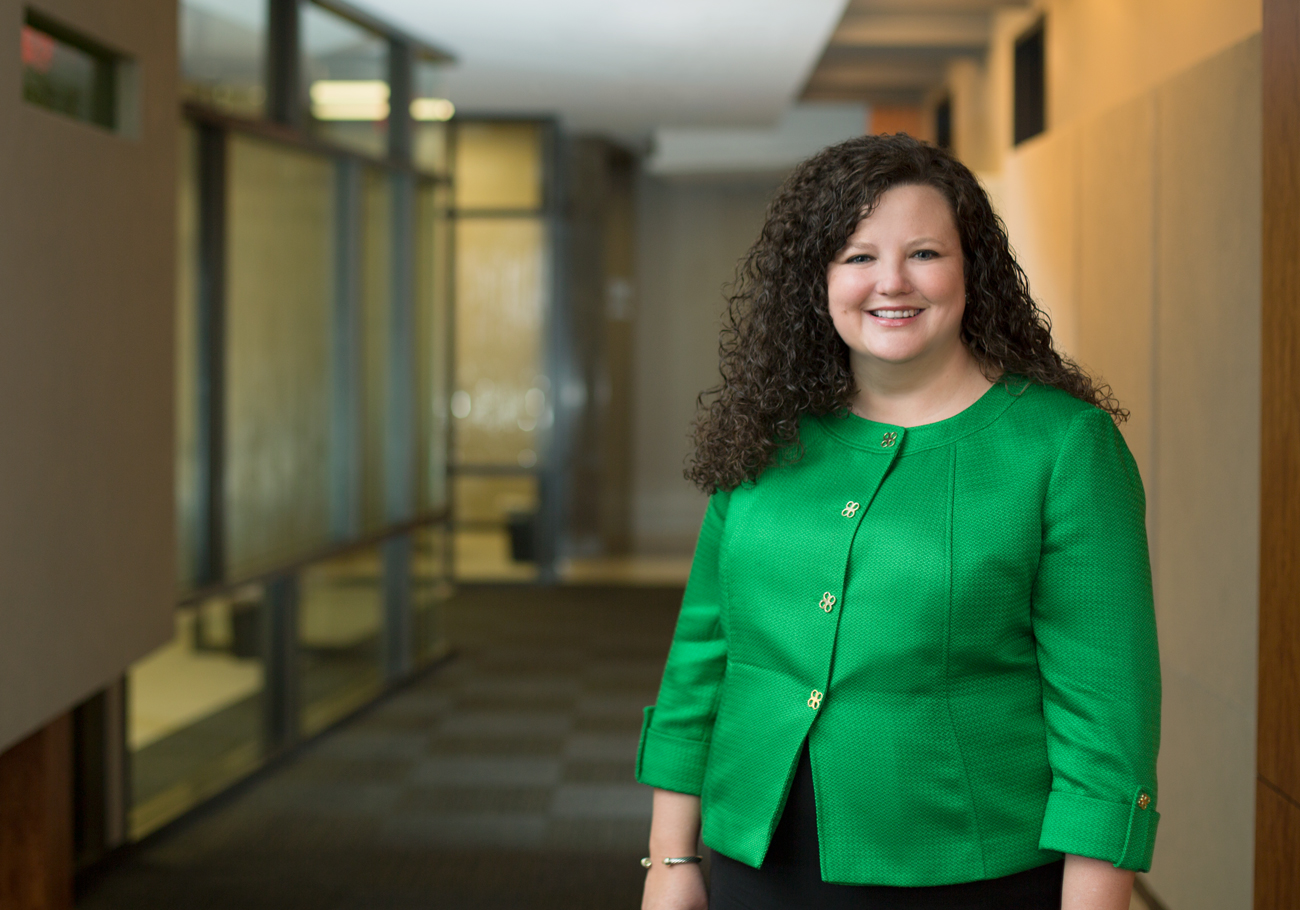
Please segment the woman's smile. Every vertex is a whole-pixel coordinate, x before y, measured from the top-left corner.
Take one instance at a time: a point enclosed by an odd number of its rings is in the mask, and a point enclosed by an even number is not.
[[[867,311],[880,325],[892,327],[910,325],[923,313],[923,308],[878,308]]]

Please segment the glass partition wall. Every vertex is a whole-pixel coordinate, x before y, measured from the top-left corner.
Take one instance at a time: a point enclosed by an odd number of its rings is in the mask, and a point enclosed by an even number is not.
[[[544,123],[481,121],[460,124],[455,133],[455,297],[457,302],[454,344],[455,386],[450,400],[454,432],[452,445],[455,515],[454,557],[456,578],[469,581],[528,581],[552,578],[554,559],[548,548],[554,537],[543,528],[548,511],[547,457],[556,411],[548,364],[546,332],[553,286],[553,224],[549,213],[546,180],[550,128]]]
[[[142,837],[375,697],[389,685],[446,654],[438,605],[450,592],[451,533],[447,475],[451,432],[453,219],[450,103],[433,95],[444,55],[341,3],[298,0],[182,0],[180,37],[185,110],[179,153],[177,324],[177,491],[180,600],[173,641],[131,668],[126,683],[127,837]],[[519,286],[527,286],[533,265],[517,266]]]

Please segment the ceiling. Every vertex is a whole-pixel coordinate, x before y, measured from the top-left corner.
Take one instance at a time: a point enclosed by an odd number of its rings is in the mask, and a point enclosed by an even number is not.
[[[948,62],[957,57],[981,57],[987,44],[994,10],[1027,5],[1026,0],[851,0],[804,88],[803,99],[810,101],[856,100],[876,104],[912,105],[920,103],[927,93],[942,83]]]
[[[363,0],[357,5],[454,54],[458,62],[446,72],[441,90],[463,114],[557,114],[569,129],[602,132],[641,142],[661,127],[773,127],[798,97],[842,15],[847,0],[548,0]]]

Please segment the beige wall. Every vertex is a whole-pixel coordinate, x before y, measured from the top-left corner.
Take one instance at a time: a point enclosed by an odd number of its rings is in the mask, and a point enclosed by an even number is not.
[[[633,543],[639,553],[691,553],[705,505],[705,497],[682,477],[697,394],[718,382],[718,337],[725,285],[733,280],[736,264],[757,238],[767,205],[785,175],[643,177],[638,194],[637,304],[634,328],[634,410]]]
[[[1172,910],[1249,907],[1253,875],[1257,616],[1260,267],[1260,7],[1257,2],[1141,0],[1047,0],[1036,11],[1000,13],[986,66],[956,65],[949,71],[955,105],[957,150],[981,175],[996,197],[1037,297],[1051,313],[1059,346],[1109,382],[1132,416],[1123,431],[1140,465],[1146,486],[1164,681],[1164,722],[1160,769],[1161,832],[1148,884]],[[1011,46],[1015,36],[1044,11],[1048,18],[1048,133],[1011,148]],[[983,118],[987,132],[960,127]]]
[[[954,102],[954,142],[957,153],[975,170],[997,172],[1012,149],[1012,47],[1017,37],[1042,15],[1047,17],[1047,122],[1053,133],[1078,121],[1097,116],[1154,89],[1184,71],[1259,32],[1262,19],[1262,0],[1034,0],[1029,9],[1009,9],[996,13],[987,61],[982,65],[961,59],[950,66],[949,86]]]
[[[173,593],[172,420],[176,122],[176,4],[167,0],[45,0],[40,10],[137,60],[142,107],[135,136],[116,135],[23,103],[16,57],[24,5],[4,0],[0,4],[0,45],[9,49],[8,65],[0,68],[0,423],[0,686],[0,750],[120,674],[125,666],[170,636]]]

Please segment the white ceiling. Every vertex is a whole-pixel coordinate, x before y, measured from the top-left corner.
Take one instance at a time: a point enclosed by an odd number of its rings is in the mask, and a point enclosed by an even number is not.
[[[604,132],[630,139],[642,139],[661,127],[731,127],[775,125],[799,94],[840,19],[846,0],[527,0],[363,0],[357,5],[454,54],[459,62],[446,73],[442,89],[462,113],[557,114],[569,129]]]

